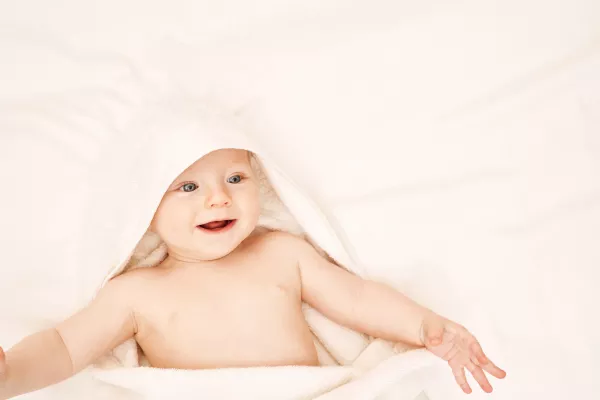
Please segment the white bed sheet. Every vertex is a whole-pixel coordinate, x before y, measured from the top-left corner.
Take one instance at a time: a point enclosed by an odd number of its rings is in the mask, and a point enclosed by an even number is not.
[[[72,312],[89,289],[79,267],[87,260],[76,242],[85,224],[85,206],[89,188],[87,163],[101,146],[102,130],[117,128],[148,90],[173,85],[249,110],[264,126],[261,139],[291,176],[327,205],[373,276],[388,279],[410,295],[471,328],[508,376],[490,396],[477,393],[470,398],[531,399],[593,398],[599,394],[596,313],[600,231],[600,3],[592,1],[419,2],[296,2],[190,2],[145,2],[129,0],[98,3],[22,1],[0,5],[0,164],[3,267],[0,282],[0,344],[7,348],[26,333],[48,326]],[[426,393],[431,400],[463,398],[449,373]],[[75,392],[74,381],[56,387],[56,399]],[[82,394],[92,383],[80,381]]]

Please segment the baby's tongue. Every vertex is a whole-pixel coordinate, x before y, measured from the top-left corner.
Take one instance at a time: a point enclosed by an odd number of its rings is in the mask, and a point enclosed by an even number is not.
[[[227,223],[227,221],[214,221],[201,225],[203,228],[210,229],[216,229],[224,227]]]

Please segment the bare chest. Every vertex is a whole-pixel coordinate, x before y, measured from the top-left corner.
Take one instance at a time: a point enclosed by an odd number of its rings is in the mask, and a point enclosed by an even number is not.
[[[206,273],[194,271],[171,276],[159,285],[151,301],[138,317],[138,332],[136,339],[153,365],[189,368],[261,364],[265,362],[265,357],[297,357],[298,343],[307,348],[312,341],[301,310],[300,287],[293,274],[280,273],[276,270],[259,267]]]

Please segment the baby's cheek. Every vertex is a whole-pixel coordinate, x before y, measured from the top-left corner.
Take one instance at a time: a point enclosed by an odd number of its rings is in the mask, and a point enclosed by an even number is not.
[[[182,229],[180,218],[176,213],[163,211],[158,214],[157,215],[155,223],[157,233],[166,239],[172,237],[178,233]]]
[[[252,224],[257,224],[261,213],[261,209],[259,206],[255,206],[257,207],[254,207],[249,211],[250,217],[249,219]]]

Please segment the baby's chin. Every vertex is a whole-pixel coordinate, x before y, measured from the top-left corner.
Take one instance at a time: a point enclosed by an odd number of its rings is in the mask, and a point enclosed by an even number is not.
[[[249,235],[243,235],[239,237],[220,240],[212,240],[208,243],[205,242],[190,250],[190,254],[196,259],[203,261],[214,261],[226,257],[236,250]]]
[[[230,228],[219,231],[220,227],[215,225],[217,232],[206,232],[197,227],[198,231],[184,244],[179,241],[179,245],[174,242],[168,241],[169,253],[173,255],[176,254],[179,256],[174,258],[191,262],[195,261],[200,262],[207,261],[214,261],[226,257],[237,249],[245,240],[251,236],[255,229],[256,225],[243,220],[237,220]]]

